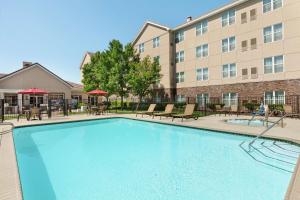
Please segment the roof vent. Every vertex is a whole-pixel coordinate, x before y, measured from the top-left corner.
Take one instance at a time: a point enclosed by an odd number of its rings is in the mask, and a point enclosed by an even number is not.
[[[32,65],[32,62],[23,61],[23,68],[26,68]]]
[[[192,21],[192,17],[190,15],[188,18],[187,16],[186,22],[188,22]]]

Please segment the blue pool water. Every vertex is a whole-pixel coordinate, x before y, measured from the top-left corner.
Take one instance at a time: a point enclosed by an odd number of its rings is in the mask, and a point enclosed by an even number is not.
[[[127,119],[117,118],[112,119],[20,128],[14,129],[14,139],[21,181],[24,200],[93,200],[97,199],[106,200],[195,200],[199,199],[208,200],[279,200],[283,199],[291,177],[291,173],[256,162],[238,146],[243,141],[249,139],[248,137],[225,134],[209,131],[137,121]]]

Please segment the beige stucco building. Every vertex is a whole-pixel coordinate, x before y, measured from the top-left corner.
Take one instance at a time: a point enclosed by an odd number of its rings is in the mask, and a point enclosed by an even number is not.
[[[66,81],[47,69],[43,66],[38,63],[33,63],[24,62],[22,67],[18,70],[9,74],[0,74],[0,99],[4,99],[7,107],[11,107],[13,109],[22,108],[22,105],[33,105],[48,104],[48,100],[57,101],[62,101],[65,99],[71,100],[71,99],[75,100],[79,102],[83,99],[88,99],[87,94],[83,92],[83,86],[72,82]],[[21,90],[36,88],[46,90],[49,94],[41,95],[26,95],[18,94]]]
[[[143,58],[148,55],[154,58],[159,56],[163,76],[159,87],[170,96],[176,96],[179,101],[189,97],[199,98],[204,97],[221,97],[228,100],[229,105],[238,96],[264,96],[271,99],[288,95],[300,95],[300,0],[238,0],[194,19],[189,17],[185,23],[178,26],[173,29],[147,21],[133,42],[136,49]]]

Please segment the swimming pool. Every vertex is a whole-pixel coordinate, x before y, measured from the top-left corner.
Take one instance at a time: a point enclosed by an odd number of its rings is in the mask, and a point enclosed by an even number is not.
[[[110,119],[18,128],[14,130],[14,139],[19,170],[24,200],[46,200],[50,199],[75,200],[79,199],[88,200],[100,199],[105,200],[163,200],[170,199],[174,200],[217,199],[229,200],[236,199],[250,200],[254,199],[269,200],[283,199],[292,174],[254,161],[239,148],[239,143],[250,138],[246,137],[209,131],[119,118]]]
[[[248,119],[229,119],[224,121],[226,122],[226,123],[238,125],[253,126],[257,127],[262,126],[266,126],[266,122],[262,121],[264,120],[256,119],[252,120]],[[267,123],[270,124],[272,124],[272,122]]]

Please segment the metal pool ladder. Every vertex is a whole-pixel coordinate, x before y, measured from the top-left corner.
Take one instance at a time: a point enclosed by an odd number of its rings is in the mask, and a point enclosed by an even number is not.
[[[252,158],[256,161],[272,167],[286,171],[292,173],[297,161],[300,154],[300,147],[297,147],[298,151],[291,148],[291,147],[296,148],[296,146],[280,143],[282,142],[274,141],[268,142],[268,140],[262,141],[258,141],[262,137],[276,125],[280,123],[283,127],[283,119],[290,116],[300,116],[299,114],[286,114],[283,116],[256,136],[253,140],[249,141],[243,141],[239,146]]]

